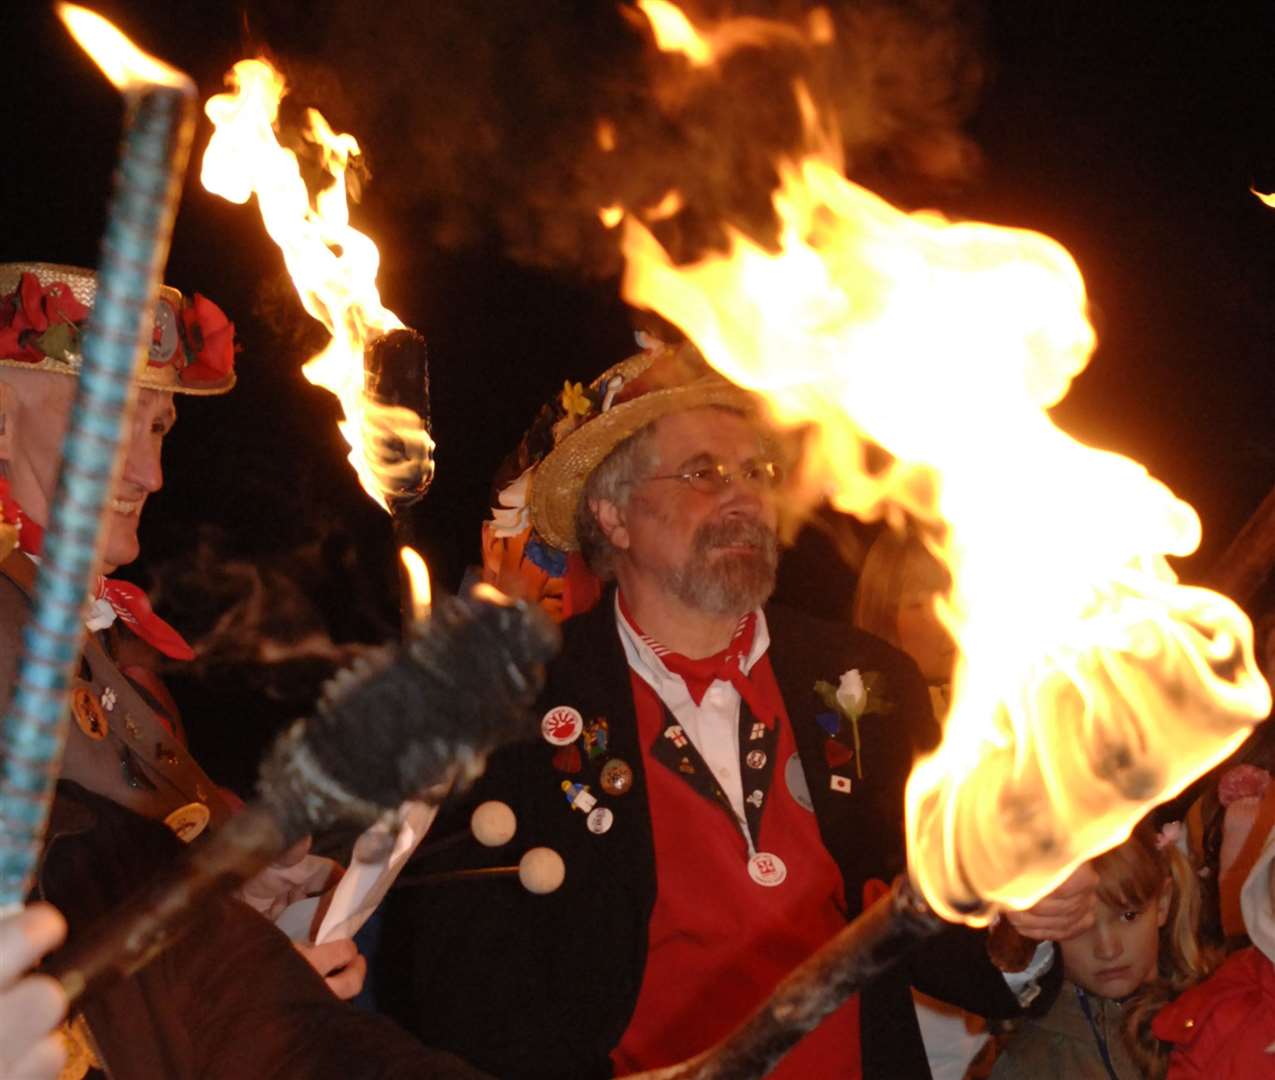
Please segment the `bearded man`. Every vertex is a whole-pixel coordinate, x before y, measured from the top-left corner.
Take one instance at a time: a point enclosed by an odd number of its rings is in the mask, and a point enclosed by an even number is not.
[[[615,583],[593,610],[564,624],[564,651],[551,668],[543,702],[542,740],[497,752],[475,790],[451,811],[460,818],[486,798],[509,802],[519,821],[515,852],[448,846],[421,857],[420,871],[470,869],[516,861],[517,851],[546,844],[565,858],[566,882],[550,896],[531,896],[507,879],[449,876],[445,885],[399,889],[387,912],[384,957],[374,970],[382,1001],[415,1033],[502,1077],[602,1077],[660,1067],[692,1057],[723,1037],[764,1000],[780,979],[860,912],[868,897],[904,868],[903,789],[915,753],[938,739],[925,685],[912,661],[876,637],[767,604],[777,574],[777,520],[785,470],[747,395],[710,372],[692,348],[652,348],[608,370],[588,388],[570,385],[528,432],[528,508],[534,543],[563,553],[581,549],[596,573]],[[954,928],[840,1008],[790,1053],[773,1075],[789,1077],[929,1077],[908,985],[986,1016],[1014,1015],[1051,962],[1050,945],[1018,979],[1008,980],[988,960],[985,935]],[[1033,937],[1063,936],[1089,922],[1093,886],[1083,882],[1019,921]]]

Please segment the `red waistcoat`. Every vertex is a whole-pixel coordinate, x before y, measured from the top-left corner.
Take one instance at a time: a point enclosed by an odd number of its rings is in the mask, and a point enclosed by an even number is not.
[[[773,700],[778,727],[773,778],[763,808],[756,849],[780,856],[787,868],[787,878],[774,888],[755,884],[748,872],[749,845],[729,811],[696,791],[676,771],[652,757],[651,749],[665,727],[665,709],[656,694],[636,673],[631,675],[653,832],[657,894],[650,922],[647,961],[634,1014],[612,1057],[618,1075],[668,1065],[696,1055],[730,1032],[762,1002],[780,980],[846,924],[842,877],[823,844],[815,817],[795,800],[785,779],[785,767],[797,750],[768,657],[762,656],[750,673],[761,691]],[[854,996],[790,1051],[770,1076],[783,1079],[860,1076],[858,999]]]

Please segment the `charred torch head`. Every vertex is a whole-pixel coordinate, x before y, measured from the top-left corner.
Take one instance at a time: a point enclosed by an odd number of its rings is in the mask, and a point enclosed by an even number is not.
[[[416,502],[427,492],[433,477],[433,443],[430,433],[428,350],[424,337],[415,330],[401,327],[375,338],[364,351],[364,392],[367,404],[363,419],[367,458],[391,512]]]

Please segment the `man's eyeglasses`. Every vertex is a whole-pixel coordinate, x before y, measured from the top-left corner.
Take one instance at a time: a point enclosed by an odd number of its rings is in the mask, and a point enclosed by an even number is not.
[[[738,481],[747,487],[759,490],[774,490],[780,486],[784,477],[783,467],[774,461],[757,461],[748,463],[736,470],[730,470],[723,464],[717,463],[681,473],[645,477],[642,482],[660,480],[676,480],[686,484],[694,491],[708,495],[721,494]]]

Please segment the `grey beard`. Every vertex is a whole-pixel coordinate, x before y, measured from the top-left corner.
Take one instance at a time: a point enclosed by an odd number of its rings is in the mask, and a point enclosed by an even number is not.
[[[674,596],[692,608],[713,615],[740,615],[763,605],[774,590],[778,558],[778,546],[776,532],[759,522],[745,518],[701,525],[694,536],[691,554],[684,565],[667,573],[664,584]],[[712,547],[741,543],[751,544],[756,550],[750,554],[709,557]]]

